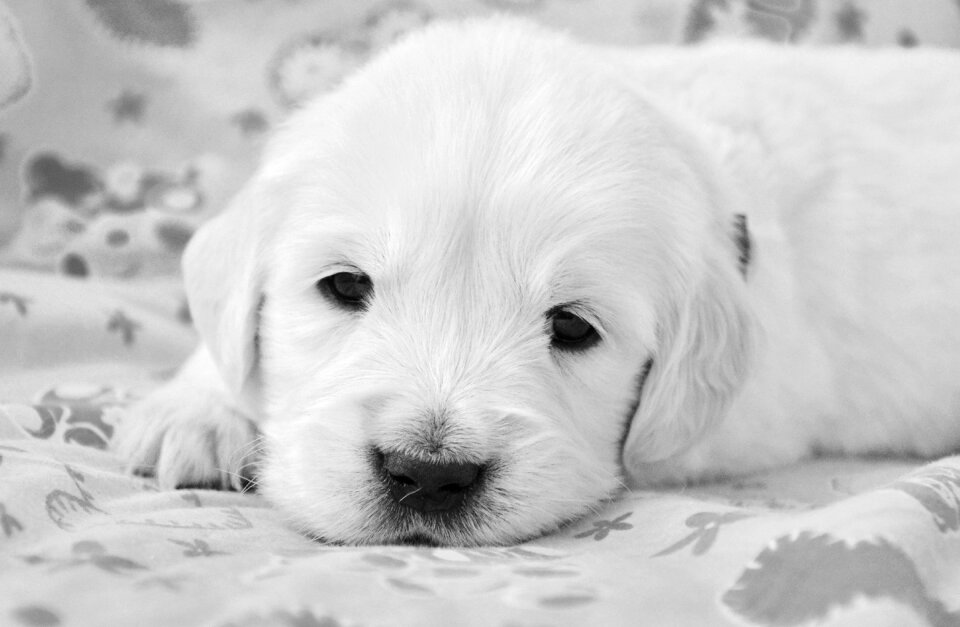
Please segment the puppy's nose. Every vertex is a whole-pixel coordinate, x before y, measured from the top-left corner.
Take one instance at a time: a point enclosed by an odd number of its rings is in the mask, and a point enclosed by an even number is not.
[[[476,484],[481,474],[482,466],[467,462],[436,462],[426,461],[400,453],[381,453],[382,464],[387,480],[389,492],[394,501],[400,505],[424,512],[450,511],[460,507],[471,487]]]

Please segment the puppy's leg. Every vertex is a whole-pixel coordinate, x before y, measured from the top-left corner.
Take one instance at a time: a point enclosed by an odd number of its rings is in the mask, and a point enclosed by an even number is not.
[[[128,470],[138,474],[154,475],[162,489],[184,487],[216,487],[243,490],[253,479],[253,466],[256,460],[258,434],[255,425],[231,400],[223,386],[207,349],[201,345],[172,380],[129,408],[114,436],[112,448],[127,464]]]
[[[659,486],[682,486],[742,476],[795,463],[808,456],[814,447],[810,434],[813,427],[801,421],[789,419],[774,402],[759,406],[754,403],[749,407],[735,405],[722,422],[689,447],[672,457],[640,466],[631,478],[634,487],[643,488]]]
[[[733,445],[721,438],[711,438],[695,444],[683,452],[669,458],[639,466],[632,481],[632,487],[640,488],[684,486],[732,478],[794,463],[803,458],[807,451],[798,447],[788,446],[780,447],[757,445],[750,448]]]

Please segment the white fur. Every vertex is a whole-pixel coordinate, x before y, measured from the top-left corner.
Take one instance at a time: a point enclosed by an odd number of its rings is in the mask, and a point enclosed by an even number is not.
[[[516,21],[500,19],[434,27],[405,39],[334,92],[307,105],[276,135],[258,172],[231,207],[200,230],[186,252],[185,271],[191,307],[204,342],[191,371],[134,409],[123,452],[135,467],[162,460],[176,430],[225,431],[230,445],[252,451],[255,432],[238,428],[233,407],[239,404],[265,433],[260,488],[301,530],[329,540],[358,543],[398,541],[413,535],[453,544],[507,543],[542,533],[591,509],[623,486],[696,480],[792,462],[816,451],[941,454],[960,444],[960,85],[960,56],[944,52],[813,51],[753,45],[625,50],[591,47]],[[495,464],[497,469],[461,523],[446,525],[421,518],[394,519],[368,455],[374,445],[420,454],[439,441],[445,458]],[[600,344],[578,355],[551,350],[544,315],[552,306],[573,302],[602,335]],[[350,314],[330,305],[314,288],[316,280],[353,267],[371,276],[376,294],[365,314]],[[157,472],[165,485],[218,477],[225,456],[211,464],[206,449],[186,441]],[[739,272],[733,226],[735,213],[747,215],[755,253],[746,280]],[[639,378],[649,358],[654,364],[640,393]],[[227,472],[241,472],[240,455]]]
[[[126,415],[113,440],[113,445],[129,463],[130,471],[156,476],[161,488],[220,486],[243,491],[254,478],[259,449],[256,427],[217,382],[218,374],[206,350],[202,348],[196,352],[173,380],[138,403]]]

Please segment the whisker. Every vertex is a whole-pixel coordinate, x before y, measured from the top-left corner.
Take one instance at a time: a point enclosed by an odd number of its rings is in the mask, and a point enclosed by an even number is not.
[[[249,457],[256,457],[263,453],[265,448],[265,438],[259,434],[244,445],[233,452],[230,461],[242,460]]]
[[[410,492],[405,495],[398,501],[397,502],[398,505],[403,503],[404,500],[409,497],[421,491],[422,491],[422,487],[419,487],[415,490]]]
[[[236,477],[240,479],[240,485],[239,489],[233,490],[238,494],[243,495],[258,492],[260,485],[258,481],[250,477],[234,473],[223,471],[227,475]],[[233,488],[234,486],[231,484],[225,487]]]

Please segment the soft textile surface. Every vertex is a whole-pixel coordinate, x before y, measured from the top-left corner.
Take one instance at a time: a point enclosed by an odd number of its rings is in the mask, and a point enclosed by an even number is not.
[[[0,0],[0,491],[0,625],[390,625],[717,624],[960,625],[960,461],[825,460],[724,484],[688,490],[629,494],[555,534],[511,548],[324,547],[299,536],[257,495],[201,491],[159,492],[151,481],[127,476],[106,448],[125,406],[166,379],[196,343],[177,276],[177,258],[195,228],[219,208],[251,169],[267,132],[310,94],[324,92],[397,35],[435,19],[507,9],[592,40],[625,44],[695,42],[717,36],[756,36],[794,44],[960,45],[960,2],[953,0],[450,0],[205,0]]]
[[[281,517],[256,495],[194,490],[160,492],[151,481],[124,475],[119,461],[104,449],[126,402],[149,388],[192,343],[192,331],[176,319],[178,295],[137,300],[144,290],[135,284],[88,287],[82,305],[70,291],[78,286],[21,272],[0,271],[5,290],[0,296],[0,325],[4,350],[0,357],[0,396],[13,401],[0,406],[0,625],[305,625],[404,624],[427,625],[672,624],[797,624],[827,618],[839,625],[960,625],[960,457],[925,466],[901,461],[817,461],[799,467],[699,489],[631,494],[555,534],[513,547],[473,549],[409,547],[340,547],[319,545],[286,528]],[[64,367],[64,349],[72,350],[77,361]]]

